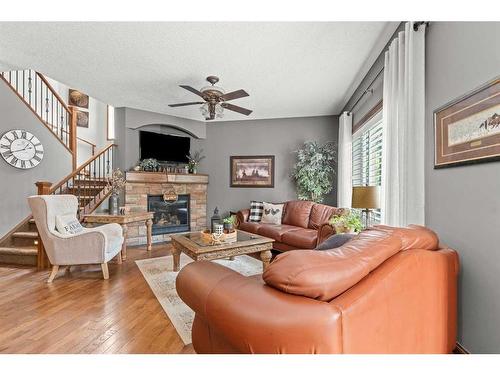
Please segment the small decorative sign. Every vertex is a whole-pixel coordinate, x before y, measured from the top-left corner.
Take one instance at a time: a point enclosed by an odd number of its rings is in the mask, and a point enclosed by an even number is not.
[[[500,160],[500,78],[497,78],[483,86],[451,102],[434,112],[435,140],[435,168],[441,168],[476,163]]]

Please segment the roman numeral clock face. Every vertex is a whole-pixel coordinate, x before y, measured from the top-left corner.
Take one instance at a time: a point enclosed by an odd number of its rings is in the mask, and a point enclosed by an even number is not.
[[[22,130],[10,130],[2,135],[0,139],[0,153],[4,160],[12,166],[21,169],[28,169],[36,167],[40,163],[43,158],[44,152],[43,146],[39,140],[32,133]]]

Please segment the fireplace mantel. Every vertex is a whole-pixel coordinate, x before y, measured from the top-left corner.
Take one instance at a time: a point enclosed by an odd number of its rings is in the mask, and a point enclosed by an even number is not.
[[[184,174],[161,172],[128,171],[126,174],[126,178],[127,182],[138,183],[156,183],[163,184],[167,183],[194,184],[208,184],[208,175],[204,174]]]
[[[128,171],[126,175],[125,198],[125,206],[132,212],[143,212],[148,210],[148,196],[155,195],[163,195],[165,192],[174,190],[177,195],[187,194],[190,198],[190,223],[189,227],[191,231],[197,231],[204,230],[207,225],[207,195],[208,175],[200,174],[180,174],[161,172]],[[127,245],[137,245],[145,243],[146,239],[146,234],[143,227],[129,227]],[[153,242],[161,242],[170,240],[170,234],[153,235]]]

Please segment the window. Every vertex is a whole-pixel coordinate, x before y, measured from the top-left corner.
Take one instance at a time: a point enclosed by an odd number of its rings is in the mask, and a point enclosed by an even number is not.
[[[107,107],[107,140],[114,140],[115,138],[115,128],[114,111],[114,107],[109,105]]]
[[[382,149],[383,133],[382,110],[375,115],[368,122],[353,135],[352,152],[352,178],[353,186],[381,186],[382,174]],[[381,216],[380,209],[373,210],[371,220],[375,224],[380,223]]]

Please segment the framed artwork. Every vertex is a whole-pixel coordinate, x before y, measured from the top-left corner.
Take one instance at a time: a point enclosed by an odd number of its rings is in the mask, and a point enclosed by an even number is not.
[[[274,162],[275,160],[273,155],[268,155],[264,156],[230,156],[230,187],[266,188],[274,188]]]
[[[89,105],[89,99],[88,95],[84,94],[77,90],[73,89],[69,89],[69,105],[78,107],[88,109]]]
[[[440,168],[500,160],[500,76],[484,85],[434,111],[435,149],[435,163],[434,168]]]
[[[80,127],[88,128],[89,126],[89,116],[88,112],[79,110],[76,110],[77,118],[77,126]]]

